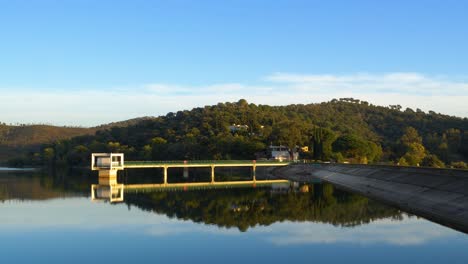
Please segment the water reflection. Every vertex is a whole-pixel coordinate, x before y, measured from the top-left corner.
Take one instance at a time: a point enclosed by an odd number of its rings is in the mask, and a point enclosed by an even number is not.
[[[102,233],[110,234],[115,232],[122,236],[129,232],[141,236],[153,237],[157,239],[169,239],[174,236],[191,237],[218,236],[228,239],[238,238],[242,234],[257,237],[269,245],[288,248],[299,245],[324,244],[334,244],[343,243],[364,245],[381,244],[415,246],[439,239],[445,239],[464,235],[458,232],[416,217],[403,214],[397,221],[391,218],[377,219],[365,225],[358,225],[351,227],[343,228],[319,221],[315,223],[289,220],[275,222],[268,225],[257,226],[245,232],[239,232],[237,228],[221,227],[214,225],[201,225],[192,221],[183,221],[160,214],[155,214],[151,211],[129,210],[125,204],[121,204],[89,203],[88,198],[68,198],[63,200],[57,199],[50,200],[43,204],[27,202],[19,203],[7,203],[0,206],[0,232],[4,235],[11,233],[38,231],[47,231],[66,232],[66,230],[73,230],[81,232],[96,232],[99,238],[103,240]]]
[[[397,220],[402,218],[402,213],[396,209],[371,200],[365,197],[340,190],[329,184],[302,184],[296,183],[290,184],[248,185],[243,188],[228,188],[221,186],[216,189],[194,189],[174,188],[170,191],[158,189],[125,189],[125,184],[119,184],[116,178],[99,179],[96,184],[97,177],[83,172],[77,172],[71,176],[66,176],[68,172],[34,172],[27,174],[3,173],[0,179],[0,200],[40,200],[56,198],[79,197],[91,196],[91,200],[98,200],[117,201],[125,203],[127,207],[164,215],[174,218],[246,231],[250,228],[261,225],[267,226],[277,222],[287,221],[300,222],[309,221],[327,223],[337,226],[350,227],[369,223],[378,219],[389,218]]]
[[[117,176],[114,177],[99,177],[99,184],[91,184],[91,201],[110,201],[111,203],[118,202],[124,202],[124,184],[117,184]]]
[[[310,188],[306,185],[300,186],[296,183],[292,183],[287,180],[275,179],[231,180],[202,182],[186,181],[175,183],[142,183],[124,184],[118,183],[118,178],[116,174],[99,174],[98,179],[98,184],[91,184],[91,197],[92,201],[102,201],[114,203],[124,201],[124,192],[141,192],[170,191],[183,191],[203,189],[217,189],[252,187],[268,187],[272,189],[272,191],[282,192],[287,191],[290,187],[295,188],[302,192],[308,192]],[[184,179],[188,181],[188,177]]]
[[[57,198],[76,197],[85,197],[89,196],[89,187],[95,178],[90,175],[81,171],[65,171],[53,170],[51,171],[35,170],[33,171],[2,171],[0,174],[0,201],[4,202],[10,200],[18,200],[22,201],[33,200],[44,200]]]
[[[464,234],[405,213],[358,195],[340,190],[329,184],[296,184],[284,186],[250,186],[246,188],[230,188],[198,190],[185,189],[163,190],[126,191],[121,203],[100,203],[90,202],[90,186],[104,184],[119,185],[118,181],[100,182],[96,176],[80,172],[73,174],[54,172],[35,172],[27,174],[0,173],[0,232],[3,238],[0,242],[0,253],[4,263],[31,263],[35,262],[84,263],[92,254],[94,262],[100,260],[114,263],[147,261],[180,263],[190,261],[195,262],[258,263],[258,256],[262,256],[262,262],[304,262],[312,256],[320,262],[341,263],[347,261],[365,263],[384,263],[407,262],[408,258],[413,262],[436,263],[441,259],[450,263],[466,263],[468,256],[465,252],[468,242]],[[108,249],[123,254],[102,254],[103,244]],[[113,190],[96,191],[97,196],[109,196]],[[227,258],[235,252],[240,252],[235,259]],[[209,260],[203,252],[209,249],[211,254]]]
[[[344,227],[350,227],[368,223],[381,218],[401,219],[402,215],[400,211],[368,199],[362,196],[353,194],[336,189],[331,184],[314,184],[308,185],[302,184],[300,185],[292,185],[287,189],[267,188],[259,188],[196,190],[188,192],[165,192],[131,193],[126,194],[125,203],[131,206],[135,206],[143,210],[165,215],[198,223],[211,224],[228,228],[235,227],[242,231],[259,225],[267,226],[276,222],[291,221],[321,222]],[[309,192],[299,192],[304,189],[306,185]]]
[[[136,207],[142,210],[148,211],[198,223],[210,224],[230,228],[236,228],[242,231],[260,225],[267,226],[276,222],[291,221],[308,221],[328,223],[337,226],[350,227],[369,223],[377,219],[388,218],[399,220],[403,217],[399,210],[381,204],[362,196],[336,189],[331,184],[321,183],[314,184],[296,183],[284,181],[280,184],[266,184],[252,186],[250,182],[244,185],[227,183],[223,185],[199,184],[191,185],[190,183],[176,184],[166,186],[157,184],[137,185],[142,188],[128,188],[136,185],[130,185],[119,184],[116,177],[100,177],[98,185],[91,185],[92,201],[124,202],[130,207]],[[186,186],[191,186],[189,190]]]

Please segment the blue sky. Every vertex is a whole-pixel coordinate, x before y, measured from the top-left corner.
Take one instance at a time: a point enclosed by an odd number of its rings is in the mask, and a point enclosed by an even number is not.
[[[468,15],[468,2],[464,1],[183,1],[6,1],[0,0],[0,101],[0,121],[30,123],[42,122],[63,125],[81,125],[88,126],[140,116],[153,116],[203,105],[246,98],[249,102],[269,104],[310,103],[351,96],[382,105],[394,104],[468,117],[468,85]],[[111,112],[107,110],[115,106],[119,108]]]

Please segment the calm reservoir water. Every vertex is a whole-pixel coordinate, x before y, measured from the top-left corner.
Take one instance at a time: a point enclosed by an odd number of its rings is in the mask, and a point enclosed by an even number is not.
[[[468,263],[468,236],[462,233],[403,212],[361,196],[340,190],[329,184],[318,183],[305,185],[301,183],[260,187],[165,191],[148,189],[124,193],[124,202],[91,201],[91,185],[98,182],[97,175],[90,172],[30,171],[18,171],[0,170],[0,263],[233,263],[430,263]],[[119,177],[119,181],[126,184],[155,181],[161,176],[156,172],[144,171],[134,175],[126,173]]]

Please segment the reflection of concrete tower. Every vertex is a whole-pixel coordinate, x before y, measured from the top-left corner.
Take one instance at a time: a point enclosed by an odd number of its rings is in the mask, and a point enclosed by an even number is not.
[[[92,201],[101,200],[113,202],[122,202],[124,194],[124,184],[117,184],[117,170],[124,170],[124,154],[120,153],[93,153],[91,163],[91,170],[99,170],[99,184],[91,186],[91,197]]]
[[[95,185],[94,183],[91,187],[91,197],[92,201],[96,201],[103,200],[101,201],[119,202],[123,202],[124,198],[124,184],[118,184],[116,175],[111,177],[99,177],[99,184]]]

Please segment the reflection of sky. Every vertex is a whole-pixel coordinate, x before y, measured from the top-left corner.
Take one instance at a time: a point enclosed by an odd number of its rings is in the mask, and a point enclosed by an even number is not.
[[[338,243],[369,244],[382,243],[398,245],[415,245],[429,243],[433,240],[442,239],[449,239],[458,236],[464,236],[458,232],[452,230],[438,225],[423,219],[411,218],[407,217],[402,221],[387,219],[374,221],[373,223],[352,228],[335,227],[327,224],[293,223],[285,223],[277,224],[267,228],[267,232],[275,230],[268,236],[268,240],[276,245],[284,245],[330,243]]]
[[[172,259],[176,262],[182,262],[187,256],[194,260],[207,260],[208,254],[213,254],[213,259],[225,262],[248,261],[247,257],[269,259],[273,261],[307,260],[309,252],[315,252],[315,257],[337,261],[347,255],[351,258],[361,258],[366,254],[376,257],[384,256],[392,252],[391,257],[384,259],[396,261],[401,257],[414,257],[423,252],[427,257],[436,253],[457,260],[468,260],[468,254],[461,248],[468,247],[468,239],[465,235],[422,219],[404,217],[404,221],[395,221],[388,219],[375,221],[370,224],[350,228],[336,227],[328,224],[304,222],[285,222],[250,229],[245,233],[241,233],[235,228],[229,229],[186,221],[171,219],[165,216],[143,211],[134,207],[129,211],[126,204],[91,203],[89,199],[73,198],[73,199],[24,202],[10,201],[0,204],[0,257],[0,263],[6,263],[11,261],[30,262],[33,258],[41,260],[52,254],[63,254],[55,260],[60,262],[76,255],[76,262],[81,262],[82,254],[100,255],[105,259],[137,261],[139,258],[146,259],[150,257],[163,261]],[[226,261],[221,257],[235,254],[236,250],[240,250],[240,255]],[[333,255],[337,250],[344,254]],[[24,254],[25,248],[31,254]],[[436,260],[428,258],[429,263]],[[373,258],[360,260],[365,262]]]

